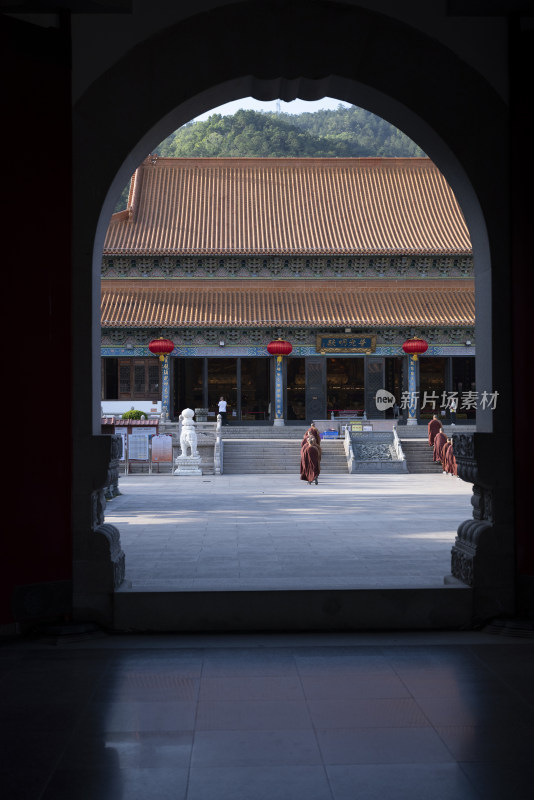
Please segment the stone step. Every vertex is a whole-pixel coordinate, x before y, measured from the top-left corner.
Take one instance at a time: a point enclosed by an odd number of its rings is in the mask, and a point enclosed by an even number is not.
[[[294,589],[284,590],[273,589],[229,591],[203,589],[192,591],[136,591],[124,585],[112,594],[115,630],[135,632],[186,632],[285,631],[289,632],[318,631],[449,630],[465,630],[472,626],[473,589],[457,584],[428,588],[392,589],[304,589],[296,579]]]
[[[407,471],[412,474],[417,473],[421,474],[426,473],[438,473],[442,472],[441,464],[433,461],[433,450],[428,444],[427,438],[418,441],[401,439],[401,446],[406,457]]]
[[[223,446],[223,471],[227,474],[281,474],[298,473],[300,465],[301,436],[298,441],[286,442],[249,440],[245,442],[226,440]],[[342,441],[328,441],[323,448],[321,470],[323,474],[346,474],[348,470],[346,458]]]

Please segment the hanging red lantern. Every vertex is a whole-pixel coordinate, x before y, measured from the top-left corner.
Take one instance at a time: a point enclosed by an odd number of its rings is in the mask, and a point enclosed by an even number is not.
[[[171,353],[174,349],[174,344],[171,340],[161,337],[160,338],[153,340],[149,343],[148,347],[151,353],[158,355],[160,360],[163,361],[165,356]]]
[[[284,340],[279,339],[277,340],[271,341],[267,347],[267,351],[272,355],[289,355],[292,351],[292,345],[288,342]]]
[[[412,337],[414,338],[406,340],[402,346],[405,353],[412,355],[414,360],[417,360],[418,354],[422,354],[426,352],[428,348],[428,343],[423,339],[416,337]]]

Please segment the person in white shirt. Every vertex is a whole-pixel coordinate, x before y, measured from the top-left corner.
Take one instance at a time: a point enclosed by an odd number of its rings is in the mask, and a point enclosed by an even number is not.
[[[227,424],[227,403],[223,396],[221,396],[218,405],[218,409],[222,419],[222,424]]]
[[[456,419],[457,404],[457,400],[453,397],[450,402],[450,409],[451,425],[455,425]]]

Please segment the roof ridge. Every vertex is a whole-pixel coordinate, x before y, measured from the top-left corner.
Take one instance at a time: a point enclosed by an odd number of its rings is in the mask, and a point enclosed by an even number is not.
[[[307,165],[318,165],[335,166],[345,163],[353,165],[358,162],[364,165],[370,165],[374,163],[382,165],[408,163],[412,166],[418,164],[422,166],[431,166],[437,169],[436,165],[427,157],[416,156],[412,157],[407,156],[387,157],[374,156],[346,157],[280,157],[242,156],[206,157],[196,156],[174,157],[166,156],[162,157],[154,154],[147,157],[140,166],[148,168],[155,167],[159,168],[181,164],[203,164],[223,166],[228,163],[235,165],[242,164],[248,166],[255,163],[259,164],[288,166],[300,164]]]

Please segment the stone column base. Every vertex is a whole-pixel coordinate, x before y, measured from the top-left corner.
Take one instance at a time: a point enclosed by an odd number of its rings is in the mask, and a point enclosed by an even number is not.
[[[284,426],[285,424],[285,422],[283,418],[278,418],[280,419],[274,419],[273,422],[273,426]]]

